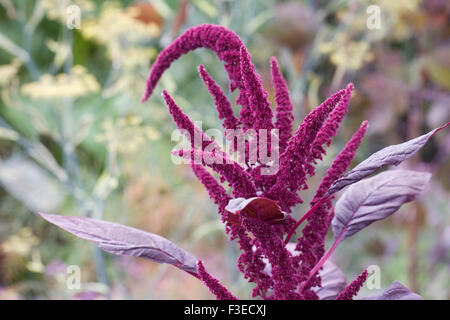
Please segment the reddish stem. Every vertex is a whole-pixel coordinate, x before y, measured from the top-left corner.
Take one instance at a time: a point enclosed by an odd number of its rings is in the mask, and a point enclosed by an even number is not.
[[[187,273],[191,275],[200,280],[201,280],[200,276],[198,274],[188,271],[184,271]]]
[[[327,196],[322,198],[307,212],[307,213],[302,216],[299,220],[289,232],[284,242],[286,244],[288,244],[292,236],[303,221],[305,221],[314,211],[318,207],[330,196]]]
[[[430,139],[432,137],[439,131],[446,128],[446,127],[450,125],[450,122],[447,122],[446,124],[435,130],[435,132],[428,138]]]
[[[302,285],[300,288],[299,292],[302,293],[305,287],[311,279],[329,258],[332,255],[343,236],[345,232],[346,228],[344,228],[339,236],[328,250],[314,267],[311,271],[307,279]]]

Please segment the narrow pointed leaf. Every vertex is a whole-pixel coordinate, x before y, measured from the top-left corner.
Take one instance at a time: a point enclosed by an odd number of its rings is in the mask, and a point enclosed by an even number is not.
[[[414,200],[423,190],[432,175],[428,173],[405,170],[393,170],[381,173],[375,176],[358,182],[349,187],[336,204],[334,217],[332,221],[332,226],[335,239],[343,240],[351,236],[372,223],[387,217],[399,209],[402,204]]]
[[[115,223],[84,217],[67,216],[39,213],[44,219],[77,236],[80,238],[94,242],[103,250],[116,255],[141,257],[147,259],[160,263],[167,263],[191,274],[197,276],[197,259],[193,256],[170,241],[160,236],[133,228]]]
[[[421,149],[430,138],[439,131],[447,127],[450,123],[447,124],[439,128],[437,128],[424,135],[400,144],[389,146],[375,153],[348,172],[342,177],[334,182],[328,190],[326,195],[330,195],[370,175],[380,168],[386,165],[392,165],[396,166],[405,160],[413,156],[417,151]]]
[[[381,295],[372,297],[366,297],[362,299],[365,300],[423,300],[423,298],[419,295],[411,291],[400,283],[396,281],[394,281]]]

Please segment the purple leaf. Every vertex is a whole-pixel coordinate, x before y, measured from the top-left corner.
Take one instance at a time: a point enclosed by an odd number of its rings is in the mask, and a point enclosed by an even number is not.
[[[347,186],[356,182],[370,175],[383,166],[388,165],[397,165],[414,155],[418,150],[422,148],[425,144],[434,134],[448,126],[450,123],[447,124],[439,128],[437,128],[424,135],[400,144],[389,146],[375,153],[348,172],[342,177],[334,182],[328,190],[325,195],[330,195],[342,189]]]
[[[402,170],[386,171],[375,176],[358,182],[348,188],[337,202],[335,208],[335,213],[332,223],[333,232],[335,237],[335,241],[339,242],[351,236],[372,223],[378,220],[384,219],[399,209],[402,204],[412,201],[423,191],[425,185],[429,180],[432,174],[421,172]]]
[[[400,283],[396,281],[395,281],[380,295],[372,297],[367,297],[361,299],[365,300],[423,300],[423,298],[419,295],[411,291]]]
[[[342,271],[334,264],[331,261],[327,260],[324,264],[322,269],[318,271],[321,278],[321,287],[314,287],[313,289],[318,296],[320,300],[334,300],[342,290],[344,290],[347,282],[346,277]]]
[[[142,257],[160,263],[166,263],[171,264],[178,268],[191,274],[197,277],[197,259],[193,256],[170,241],[160,236],[133,228],[115,223],[90,218],[82,217],[67,216],[39,213],[44,219],[81,238],[87,240],[97,243],[100,248],[110,253],[117,255]]]

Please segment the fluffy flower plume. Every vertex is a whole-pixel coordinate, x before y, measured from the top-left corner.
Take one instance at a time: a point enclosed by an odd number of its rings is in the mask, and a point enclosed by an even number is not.
[[[195,27],[189,29],[159,54],[151,69],[150,74],[147,80],[145,93],[143,95],[142,102],[144,102],[149,98],[162,75],[170,66],[173,61],[177,60],[180,56],[198,48],[207,48],[215,52],[220,60],[225,62],[225,68],[228,73],[230,81],[230,89],[242,88],[240,66],[240,48],[244,45],[239,37],[232,31],[220,26],[206,24]]]
[[[266,298],[268,290],[273,287],[274,282],[271,276],[264,272],[266,265],[262,258],[263,256],[261,247],[255,249],[254,242],[255,244],[255,239],[249,236],[247,230],[240,228],[234,228],[232,231],[232,239],[237,239],[241,250],[241,254],[238,259],[238,270],[243,273],[245,279],[246,279],[250,282],[257,284],[252,293],[252,297],[261,296],[259,297]]]
[[[235,296],[228,291],[223,285],[221,285],[219,281],[211,276],[206,270],[203,265],[202,261],[198,261],[198,275],[201,281],[207,286],[211,293],[212,293],[216,296],[218,300],[238,300]]]
[[[176,103],[166,90],[163,90],[163,96],[170,113],[173,119],[177,126],[181,130],[186,130],[189,135],[190,140],[191,144],[191,148],[199,148],[203,149],[210,144],[214,142],[195,125]],[[203,145],[200,146],[195,146],[195,138],[198,137],[198,141]],[[219,150],[218,146],[216,150]]]
[[[260,247],[262,252],[267,258],[272,267],[272,278],[274,282],[273,289],[274,293],[272,299],[287,299],[291,300],[296,299],[300,299],[301,295],[296,293],[297,282],[295,281],[296,271],[292,262],[292,257],[279,234],[274,228],[274,227],[256,219],[248,218],[244,219],[244,227],[255,236],[258,247]]]
[[[253,64],[250,59],[250,55],[245,47],[241,47],[241,73],[248,101],[248,105],[252,111],[254,124],[253,127],[255,130],[264,129],[270,130],[274,127],[272,121],[273,115],[267,93],[263,87],[259,76],[256,72]]]
[[[323,147],[324,144],[330,146],[332,138],[336,135],[340,124],[344,118],[348,110],[348,106],[350,101],[351,94],[354,86],[351,82],[347,87],[339,103],[335,109],[331,113],[329,117],[320,130],[317,135],[314,141],[311,149],[311,153],[309,159],[309,163],[307,169],[310,176],[314,175],[314,167],[310,164],[312,163],[316,164],[316,160],[322,160],[322,155],[324,155],[326,151]]]
[[[332,217],[331,209],[332,209],[332,198],[323,199],[324,194],[335,180],[336,180],[347,170],[359,147],[367,129],[368,121],[364,121],[349,141],[335,159],[322,180],[310,204],[313,208],[316,204],[321,203],[310,213],[305,226],[302,230],[302,237],[299,238],[295,250],[301,253],[295,259],[298,265],[300,263],[299,281],[301,282],[306,280],[311,270],[325,253],[325,237],[330,225]],[[307,283],[312,287],[316,285],[320,285],[320,278],[317,273],[312,280]]]
[[[191,150],[176,150],[171,153],[190,159],[193,172],[205,187],[218,208],[231,240],[237,240],[242,253],[238,259],[238,267],[248,281],[255,284],[252,295],[267,299],[318,299],[317,295],[312,289],[312,285],[320,285],[319,272],[309,281],[305,281],[311,270],[323,256],[325,236],[332,217],[332,197],[322,198],[329,186],[345,172],[359,145],[367,127],[365,121],[336,158],[323,179],[312,202],[308,217],[303,217],[307,222],[295,247],[295,254],[288,250],[285,244],[302,220],[296,221],[293,217],[284,214],[272,224],[260,219],[258,214],[250,216],[233,211],[233,221],[227,211],[233,197],[248,200],[255,197],[265,198],[259,203],[277,202],[278,213],[265,210],[266,215],[280,215],[280,209],[288,213],[293,206],[303,202],[298,192],[307,188],[307,175],[313,175],[315,160],[320,159],[325,152],[323,145],[329,145],[337,130],[347,110],[353,85],[349,84],[346,88],[335,93],[308,114],[293,136],[292,134],[293,110],[286,82],[283,78],[275,58],[271,59],[272,80],[275,92],[275,118],[266,92],[244,45],[237,35],[221,26],[203,25],[188,30],[161,52],[152,67],[143,100],[150,96],[162,74],[174,60],[191,50],[202,47],[212,49],[224,63],[229,77],[231,90],[238,89],[239,94],[235,102],[241,109],[238,117],[234,116],[232,104],[219,86],[206,71],[204,65],[199,67],[200,76],[213,99],[220,119],[224,120],[223,125],[224,129],[236,129],[245,134],[251,129],[279,129],[279,148],[275,151],[279,161],[279,171],[271,175],[262,175],[262,169],[267,167],[266,163],[248,163],[250,138],[245,138],[245,158],[241,154],[240,162],[233,161],[227,152],[217,148],[218,144],[203,133],[181,110],[167,92],[163,91],[163,97],[178,128],[186,130],[191,137],[202,137],[202,142],[198,147],[191,138]],[[205,271],[200,261],[198,265],[200,278],[219,299],[234,298],[230,293]],[[219,181],[204,168],[209,167],[221,176]],[[340,295],[348,297],[356,284]],[[230,186],[231,192],[223,186],[224,181]],[[265,271],[269,264],[271,273]],[[212,143],[215,151],[209,151]],[[268,139],[269,145],[275,140]],[[258,144],[257,154],[261,153]],[[257,140],[262,137],[257,133]]]
[[[351,138],[335,159],[322,180],[311,203],[313,205],[323,197],[334,181],[335,181],[347,170],[357,151],[367,130],[368,125],[368,121],[363,121],[359,129],[355,132]]]
[[[365,270],[353,281],[337,296],[336,300],[353,300],[353,296],[354,298],[358,293],[361,288],[364,284],[368,276],[368,274],[367,270]]]
[[[238,119],[234,116],[233,111],[231,104],[228,100],[224,93],[216,82],[212,78],[208,73],[203,65],[199,65],[199,73],[203,81],[209,92],[213,98],[219,115],[219,119],[224,119],[223,127],[226,129],[236,129],[239,123]]]
[[[181,157],[186,157],[192,161],[201,159],[202,165],[211,167],[215,171],[218,173],[229,183],[233,190],[233,194],[238,197],[250,198],[256,196],[256,188],[251,180],[251,176],[237,163],[222,154],[211,153],[198,150],[174,150],[172,153]]]
[[[281,154],[284,151],[287,145],[288,141],[292,135],[292,123],[294,119],[292,111],[293,107],[289,97],[289,93],[287,85],[279,69],[278,63],[275,57],[271,57],[271,67],[272,79],[274,86],[275,93],[276,111],[276,119],[275,126],[279,131],[279,149]]]
[[[277,176],[277,181],[273,187],[266,193],[267,197],[278,201],[283,210],[290,211],[291,207],[303,202],[301,198],[297,195],[297,191],[307,188],[306,181],[306,170],[307,160],[311,151],[311,145],[326,118],[340,100],[346,90],[341,90],[334,94],[305,117],[304,121],[300,126],[295,134],[289,141],[285,151],[280,158],[280,167]]]
[[[197,178],[204,186],[208,192],[211,199],[213,199],[215,204],[219,207],[219,211],[222,216],[222,220],[225,221],[225,212],[224,210],[231,198],[227,193],[224,187],[216,180],[214,176],[209,173],[203,166],[195,164],[191,161],[191,166],[192,170]]]

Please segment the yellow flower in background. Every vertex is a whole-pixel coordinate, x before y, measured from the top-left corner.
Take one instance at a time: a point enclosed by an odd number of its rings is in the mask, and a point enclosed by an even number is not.
[[[69,98],[77,98],[100,90],[100,86],[94,76],[88,73],[86,69],[82,66],[74,66],[69,74],[59,74],[56,76],[46,74],[40,77],[39,81],[26,84],[22,86],[21,90],[24,95],[28,96],[32,99],[46,99]]]
[[[96,8],[93,2],[89,0],[42,0],[42,5],[45,11],[48,18],[54,20],[60,20],[64,25],[69,17],[68,6],[75,5],[79,7],[82,15],[92,11]]]
[[[380,5],[381,8],[386,10],[392,15],[399,15],[404,14],[410,12],[416,11],[419,7],[422,2],[422,0],[394,0],[396,1],[388,0],[379,0],[375,3],[379,5]]]
[[[19,79],[17,75],[22,65],[22,63],[18,58],[14,58],[9,64],[1,65],[0,68],[0,99],[6,106],[10,106],[15,105],[11,97],[11,91],[13,91],[18,87]],[[5,137],[5,129],[0,127],[0,138]],[[10,137],[12,135],[6,135]]]
[[[19,70],[22,65],[22,63],[19,59],[15,58],[10,64],[1,65],[0,68],[0,87],[5,87],[9,85],[12,82]]]
[[[106,46],[111,59],[126,67],[132,67],[138,65],[147,65],[150,57],[155,54],[154,48],[149,48],[143,45],[143,44],[160,35],[161,30],[160,23],[158,20],[144,22],[137,18],[141,16],[142,8],[134,7],[122,8],[120,4],[116,2],[108,2],[103,5],[100,16],[82,21],[81,31],[84,36],[94,40]]]
[[[29,271],[37,273],[41,273],[44,272],[45,268],[45,266],[43,265],[40,253],[40,251],[36,249],[33,249],[31,252],[31,259],[26,265],[26,267]]]
[[[51,52],[54,53],[54,60],[53,62],[56,67],[59,68],[63,65],[71,53],[72,48],[69,44],[61,41],[56,41],[50,38],[45,41],[46,45]]]
[[[139,116],[131,115],[119,119],[115,121],[110,120],[106,120],[102,125],[103,132],[96,137],[98,142],[101,142],[106,144],[107,149],[113,152],[128,153],[133,153],[137,151],[148,141],[154,140],[159,137],[159,133],[154,127],[147,125],[142,125],[142,120]]]
[[[423,11],[419,10],[422,0],[387,0],[369,1],[364,1],[356,2],[352,5],[357,7],[354,11],[346,9],[341,10],[336,13],[337,20],[342,24],[346,24],[346,32],[359,37],[369,36],[374,39],[381,39],[387,37],[393,38],[397,40],[403,40],[414,34],[415,29],[421,29],[423,22]],[[368,14],[366,11],[369,5],[376,5],[380,10],[380,29],[376,29],[368,30],[367,25]]]
[[[345,34],[341,33],[336,36],[333,42],[325,42],[319,45],[318,51],[323,54],[329,55],[330,60],[334,65],[342,67],[348,70],[356,70],[361,68],[363,64],[372,60],[374,55],[370,51],[370,43],[363,41],[357,41],[349,39]]]
[[[398,40],[402,40],[411,37],[416,27],[420,26],[423,21],[421,13],[419,9],[422,2],[422,0],[398,0],[394,1],[390,0],[380,0],[378,4],[380,6],[382,15],[384,14],[385,19],[388,19],[388,25],[385,29],[386,34]]]
[[[114,41],[122,40],[131,43],[135,43],[144,40],[149,40],[149,37],[155,37],[159,35],[161,31],[160,25],[156,22],[149,21],[147,24],[138,19],[141,10],[137,7],[122,8],[119,2],[106,2],[102,8],[100,16],[83,21],[81,32],[86,36],[104,44]]]
[[[8,238],[1,245],[1,250],[7,254],[15,254],[19,256],[27,256],[32,250],[39,242],[38,238],[34,236],[30,228],[26,227],[21,229],[18,233],[13,235]]]

